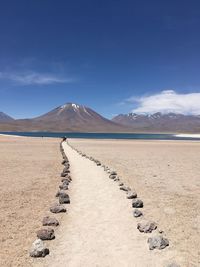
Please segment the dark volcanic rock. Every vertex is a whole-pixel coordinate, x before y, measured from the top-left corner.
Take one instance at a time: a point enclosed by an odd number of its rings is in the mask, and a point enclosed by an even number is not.
[[[68,177],[65,177],[61,179],[62,182],[67,183],[69,184],[71,181],[72,180]]]
[[[55,238],[54,229],[50,229],[51,228],[47,229],[42,229],[37,231],[37,237],[41,239],[42,240],[51,240]]]
[[[63,173],[62,171],[61,176],[62,177],[64,177],[68,176],[68,173]]]
[[[123,185],[124,186],[120,186],[120,190],[125,191],[127,192],[131,190],[131,188]]]
[[[149,248],[150,250],[157,249],[163,249],[168,246],[169,246],[169,240],[160,235],[159,235],[157,236],[156,236],[148,238]]]
[[[110,174],[109,177],[110,179],[114,179],[118,176],[111,174]]]
[[[68,173],[69,171],[69,166],[67,166],[63,169],[63,173]]]
[[[59,195],[59,203],[62,204],[70,204],[70,199],[68,194],[64,193],[63,193]]]
[[[133,208],[143,208],[143,201],[139,199],[135,199],[137,200],[133,200],[132,205]]]
[[[59,184],[59,188],[62,190],[68,190],[68,184],[64,183],[60,185]]]
[[[134,209],[133,212],[133,216],[135,217],[139,217],[143,215],[143,214],[140,210],[136,209]]]
[[[64,190],[60,190],[56,193],[56,197],[63,196],[67,196],[68,195]]]
[[[65,163],[64,166],[66,167],[64,168],[63,172],[65,172],[65,168],[66,168],[67,171],[70,167],[70,164],[69,163]]]
[[[127,199],[130,199],[137,198],[137,193],[134,191],[128,191],[127,194]]]
[[[68,159],[64,158],[66,159],[63,159],[62,164],[65,165],[69,165],[69,163]]]
[[[59,225],[59,221],[55,218],[53,218],[51,217],[47,216],[43,218],[42,225],[45,226],[58,226]]]
[[[50,211],[53,213],[57,213],[66,212],[67,211],[65,207],[61,205],[56,203],[57,204],[53,204],[50,208]]]
[[[64,160],[68,161],[68,159],[64,152],[62,153],[63,159]]]
[[[143,221],[145,222],[138,223],[137,228],[140,232],[149,233],[150,233],[157,228],[157,226],[155,222],[149,221]]]
[[[70,171],[69,169],[64,171],[61,173],[69,175]]]
[[[67,185],[68,186],[69,185],[69,181],[68,180],[64,180],[62,183],[63,185]]]
[[[30,256],[33,257],[44,257],[49,254],[49,249],[47,248],[46,247],[42,240],[40,239],[36,239],[33,243],[31,248],[30,251]]]

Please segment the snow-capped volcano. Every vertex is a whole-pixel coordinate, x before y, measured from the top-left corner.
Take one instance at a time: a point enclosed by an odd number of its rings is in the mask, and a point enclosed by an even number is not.
[[[121,114],[115,117],[111,121],[105,118],[90,108],[86,106],[73,103],[66,103],[41,116],[31,119],[25,119],[15,120],[3,113],[0,113],[0,131],[41,131],[64,132],[130,132],[147,132],[164,133],[168,132],[175,133],[200,133],[200,116],[178,114],[174,113],[163,114],[159,112],[152,114],[139,114],[133,113],[125,114]]]
[[[64,120],[68,121],[80,119],[87,120],[85,119],[93,117],[98,118],[96,117],[100,118],[105,119],[91,109],[85,106],[73,103],[67,103],[65,104],[60,106],[45,114],[34,119],[35,120],[48,120],[55,121],[59,120],[60,121]]]
[[[62,105],[43,115],[33,119],[34,123],[42,123],[46,125],[51,126],[55,128],[57,127],[58,131],[92,131],[90,132],[97,131],[119,131],[119,129],[122,129],[122,126],[103,117],[90,108],[85,106],[74,103],[67,103]]]

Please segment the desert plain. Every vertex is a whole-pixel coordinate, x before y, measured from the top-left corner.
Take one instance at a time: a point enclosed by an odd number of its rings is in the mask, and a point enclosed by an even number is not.
[[[55,240],[47,243],[50,249],[50,255],[43,259],[33,259],[29,257],[29,249],[36,236],[36,231],[41,228],[41,221],[44,216],[49,214],[49,207],[55,200],[55,194],[58,188],[61,169],[61,155],[59,149],[60,139],[0,136],[0,199],[0,221],[1,225],[0,234],[0,266],[62,266],[112,266],[116,262],[115,266],[135,267],[164,266],[173,261],[183,267],[197,267],[200,263],[200,166],[199,162],[200,154],[200,142],[194,141],[158,141],[69,139],[69,143],[86,154],[99,160],[104,164],[117,172],[123,182],[135,190],[144,202],[143,214],[145,218],[156,222],[160,231],[163,231],[169,240],[170,246],[161,251],[148,251],[145,234],[141,234],[136,228],[138,220],[132,216],[130,204],[114,183],[107,178],[102,169],[92,165],[88,160],[83,158],[66,145],[66,149],[71,165],[72,184],[69,191],[71,201],[67,215],[56,215],[60,222]]]
[[[139,195],[144,201],[144,216],[159,223],[159,227],[166,233],[171,242],[171,246],[176,252],[177,261],[181,263],[181,266],[187,267],[200,266],[200,164],[199,160],[200,154],[200,142],[196,141],[162,141],[128,140],[78,140],[74,139],[70,142],[80,150],[98,159],[104,164],[117,171],[119,175],[130,187],[135,188]]]
[[[0,266],[4,267],[17,266],[32,266],[31,260],[29,256],[30,245],[34,240],[36,236],[36,232],[41,226],[41,221],[45,214],[48,214],[49,206],[52,200],[54,202],[54,196],[60,172],[60,165],[61,157],[59,149],[59,139],[52,139],[0,136],[0,223]]]

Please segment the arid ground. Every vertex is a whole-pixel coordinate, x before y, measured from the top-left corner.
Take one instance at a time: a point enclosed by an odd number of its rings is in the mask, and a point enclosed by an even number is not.
[[[61,155],[59,149],[59,139],[15,137],[0,136],[0,227],[0,266],[5,267],[10,266],[14,267],[19,266],[32,266],[29,251],[30,246],[36,237],[36,232],[41,226],[41,221],[43,217],[49,213],[49,206],[51,202],[55,200],[54,196],[57,189],[61,168]]]
[[[65,215],[56,215],[61,224],[56,231],[56,240],[47,242],[51,254],[43,259],[33,259],[29,257],[29,249],[36,236],[36,231],[41,228],[41,221],[44,216],[49,214],[49,207],[55,200],[55,194],[58,188],[62,166],[58,139],[15,137],[0,136],[0,185],[1,191],[0,212],[0,266],[53,266],[85,267],[95,266],[154,267],[165,267],[168,263],[175,261],[183,267],[199,267],[200,219],[200,166],[199,162],[200,154],[200,142],[154,141],[91,140],[68,140],[71,144],[88,155],[96,158],[106,165],[117,171],[123,181],[136,190],[139,196],[144,202],[143,214],[146,219],[157,221],[159,230],[163,230],[170,242],[170,246],[162,251],[148,251],[147,238],[152,234],[141,234],[136,228],[139,219],[133,218],[132,213],[131,202],[112,180],[108,178],[103,169],[87,159],[83,158],[65,144],[65,149],[71,164],[72,183],[69,192],[71,203],[67,208],[69,213]]]
[[[176,255],[177,261],[185,267],[200,266],[200,160],[200,142],[184,141],[147,141],[113,140],[79,140],[71,139],[70,143],[82,151],[100,160],[103,164],[107,165],[117,171],[123,180],[136,190],[141,198],[144,200],[144,209],[145,217],[156,221],[159,225],[160,229],[164,231],[170,240],[171,246],[177,253]]]

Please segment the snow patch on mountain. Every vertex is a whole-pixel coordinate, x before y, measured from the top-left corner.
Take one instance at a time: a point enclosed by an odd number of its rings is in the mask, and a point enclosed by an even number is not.
[[[79,105],[72,103],[71,106],[76,110],[77,110],[81,107]]]

